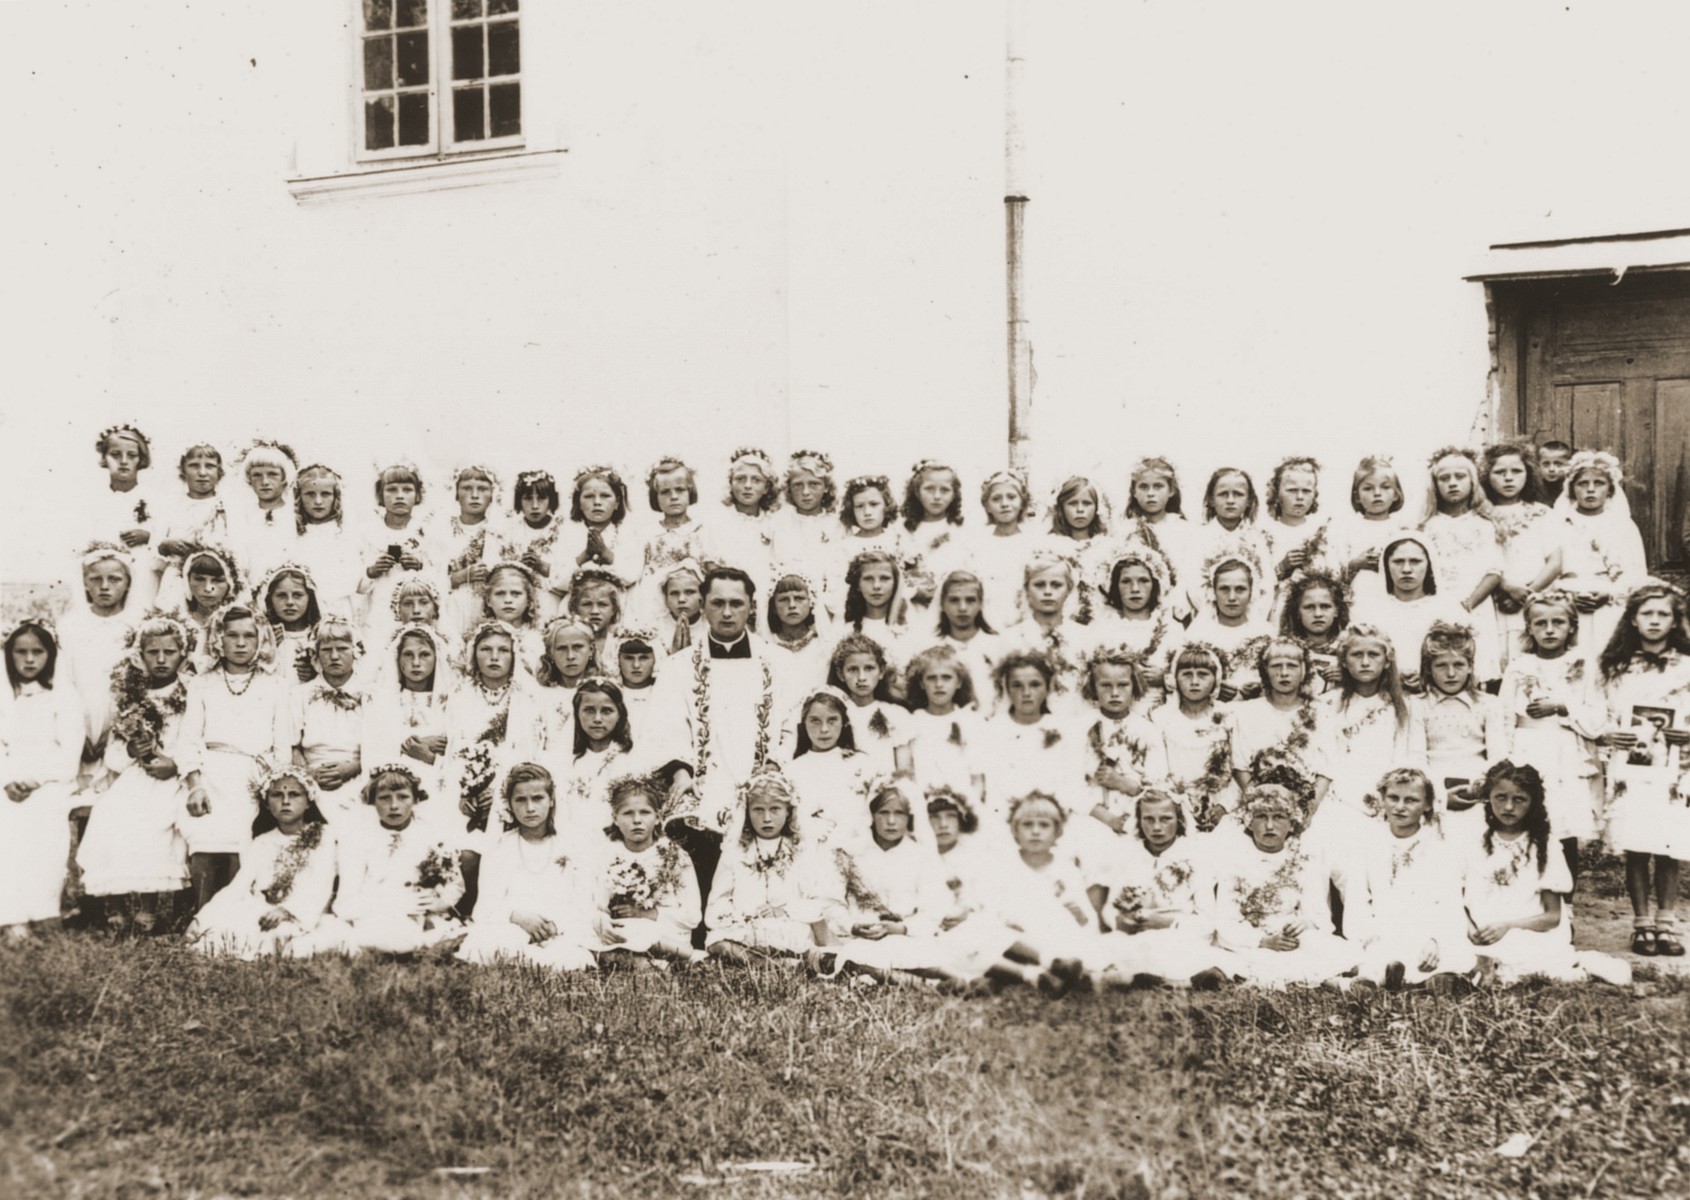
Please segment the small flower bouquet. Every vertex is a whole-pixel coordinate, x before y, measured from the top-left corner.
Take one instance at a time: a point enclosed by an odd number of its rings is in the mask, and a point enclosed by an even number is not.
[[[610,906],[614,909],[624,906],[641,911],[653,909],[656,904],[656,895],[652,882],[641,864],[619,858],[612,866],[609,874],[611,889]]]

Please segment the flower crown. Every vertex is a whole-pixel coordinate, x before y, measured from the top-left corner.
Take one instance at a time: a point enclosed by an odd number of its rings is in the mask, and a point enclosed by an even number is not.
[[[61,649],[62,645],[56,624],[50,614],[45,609],[24,614],[11,626],[5,630],[3,641],[9,644],[18,633],[27,630],[38,630],[51,640],[55,649]]]
[[[390,602],[390,609],[395,619],[399,619],[399,606],[407,594],[414,594],[418,589],[427,594],[434,604],[438,613],[442,603],[439,589],[428,579],[420,575],[411,575],[399,581],[395,587]]]
[[[1083,671],[1089,672],[1093,667],[1101,665],[1128,666],[1136,671],[1144,667],[1145,659],[1141,653],[1124,643],[1104,643],[1096,646],[1088,652],[1081,655],[1080,665]]]
[[[914,816],[914,798],[912,794],[915,788],[915,780],[888,773],[873,776],[863,791],[870,805],[883,794],[893,793],[903,800],[908,811]]]
[[[843,691],[831,685],[823,685],[808,689],[806,693],[796,708],[796,713],[801,724],[805,712],[810,704],[820,698],[829,698],[839,704],[846,715],[847,724],[852,705],[849,699]]]
[[[184,576],[191,575],[193,563],[202,558],[208,558],[217,564],[223,572],[225,579],[230,583],[232,592],[238,587],[239,573],[235,559],[229,550],[220,546],[215,547],[200,542],[192,545],[182,559],[182,572]]]
[[[1177,472],[1171,461],[1161,455],[1143,456],[1135,462],[1130,473],[1130,479],[1135,480],[1144,474],[1152,471],[1168,475],[1171,478],[1177,478]]]
[[[621,484],[622,480],[618,471],[610,465],[600,463],[583,466],[576,472],[573,478],[573,487],[579,489],[588,479],[596,477],[613,481],[617,485]]]
[[[927,471],[934,470],[943,470],[955,473],[955,469],[943,461],[933,458],[923,458],[914,464],[911,469],[911,479],[917,478]]]
[[[1623,479],[1623,468],[1618,458],[1612,454],[1604,451],[1588,450],[1581,450],[1568,459],[1567,480],[1573,480],[1581,471],[1598,470],[1607,476],[1613,489],[1617,492]]]
[[[274,630],[268,621],[264,619],[262,612],[231,603],[219,607],[210,617],[205,630],[206,648],[214,663],[220,663],[223,656],[226,623],[236,611],[252,612],[258,641],[258,648],[254,666],[267,673],[273,670],[276,650],[276,642]]]
[[[519,560],[502,558],[488,569],[487,580],[490,582],[495,572],[506,569],[516,571],[521,575],[531,588],[536,585],[536,578],[533,571],[525,564]],[[439,598],[437,591],[435,597],[438,605]]]
[[[617,625],[607,637],[606,656],[607,660],[612,660],[618,657],[623,649],[631,645],[643,645],[654,651],[658,644],[658,637],[655,631],[647,627]]]
[[[581,677],[575,688],[576,697],[586,691],[602,691],[608,688],[613,688],[620,692],[621,688],[620,682],[599,671],[594,671]]]
[[[126,650],[138,652],[142,642],[149,637],[171,634],[176,636],[185,656],[192,653],[198,643],[197,633],[192,627],[170,612],[158,609],[153,609],[144,614],[124,635],[124,645]]]
[[[1170,670],[1177,671],[1177,663],[1188,656],[1201,657],[1209,660],[1217,677],[1222,677],[1226,674],[1225,657],[1215,645],[1201,640],[1190,640],[1181,645],[1172,653],[1170,661]]]
[[[314,651],[324,642],[337,639],[351,641],[356,651],[362,654],[363,648],[358,628],[352,621],[338,614],[329,614],[324,616],[312,631],[308,640],[310,648]]]
[[[572,593],[585,584],[602,583],[614,587],[619,593],[625,589],[626,585],[622,579],[613,572],[597,564],[588,564],[577,569],[571,576],[567,590]]]
[[[1628,600],[1647,590],[1664,591],[1678,598],[1681,602],[1686,599],[1686,591],[1678,585],[1660,577],[1651,576],[1631,589],[1627,595]]]
[[[609,783],[607,790],[608,805],[613,814],[629,799],[636,795],[644,795],[655,799],[654,807],[661,811],[666,800],[665,790],[655,777],[647,773],[634,772],[618,776]]]
[[[1060,553],[1047,547],[1042,547],[1033,551],[1026,559],[1023,574],[1023,581],[1029,580],[1041,571],[1059,566],[1065,570],[1070,581],[1074,581],[1077,575],[1077,560],[1072,556]]]
[[[491,633],[499,633],[509,638],[514,645],[518,640],[517,630],[507,622],[494,618],[487,618],[479,621],[471,628],[466,636],[465,643],[466,647],[473,647],[479,639]]]
[[[254,588],[254,600],[257,605],[263,606],[271,588],[280,577],[287,574],[297,574],[303,581],[308,591],[315,597],[317,590],[315,582],[308,568],[296,562],[285,562],[275,567],[258,581]]]
[[[1039,789],[1034,789],[1026,794],[1012,799],[1009,806],[1008,823],[1013,825],[1023,811],[1039,805],[1047,805],[1055,810],[1059,823],[1065,823],[1066,813],[1062,806],[1053,794]]]
[[[102,453],[106,451],[112,438],[120,436],[131,438],[137,441],[143,449],[150,451],[150,440],[135,424],[121,423],[102,429],[95,444],[96,450]]]
[[[1168,598],[1176,579],[1176,573],[1165,554],[1140,542],[1132,542],[1117,554],[1097,563],[1094,572],[1093,583],[1100,594],[1108,591],[1111,582],[1117,570],[1124,564],[1138,564],[1148,570],[1156,583],[1161,597]]]
[[[1529,607],[1534,604],[1540,604],[1563,607],[1576,613],[1577,609],[1576,601],[1572,593],[1563,588],[1552,586],[1542,591],[1529,593],[1522,607]]]
[[[845,487],[846,491],[861,488],[875,488],[886,492],[890,492],[890,483],[887,476],[880,474],[865,474],[853,477],[847,481]]]
[[[265,465],[281,467],[286,474],[292,474],[297,469],[297,455],[291,446],[272,439],[256,439],[239,454],[238,462],[243,472],[250,466]]]
[[[775,475],[773,461],[764,450],[754,447],[739,447],[730,457],[730,470],[743,462],[748,462],[757,466],[771,481]]]
[[[552,618],[545,623],[541,631],[542,642],[549,647],[555,635],[561,632],[568,631],[583,633],[590,639],[596,638],[596,634],[591,625],[573,614],[564,613]]]
[[[1394,665],[1396,656],[1393,642],[1378,626],[1365,623],[1352,623],[1339,637],[1337,649],[1340,658],[1346,655],[1357,643],[1365,641],[1378,642],[1385,648],[1387,659]]]
[[[825,452],[810,450],[798,450],[789,455],[790,470],[805,470],[818,475],[831,475],[834,469],[834,465],[830,457]]]
[[[1295,467],[1305,467],[1313,470],[1318,473],[1323,469],[1318,460],[1309,454],[1295,454],[1282,458],[1275,467],[1276,474]]]
[[[1430,640],[1435,637],[1444,640],[1460,640],[1473,641],[1476,635],[1473,626],[1467,623],[1447,621],[1441,619],[1432,621],[1423,640]]]
[[[807,567],[794,563],[783,563],[776,565],[769,575],[771,582],[770,595],[772,596],[781,581],[787,578],[795,578],[804,584],[813,598],[819,598],[820,592],[815,579]]]
[[[947,807],[954,809],[966,820],[974,815],[973,805],[963,793],[948,784],[940,784],[926,789],[925,794],[926,804],[928,812],[941,811]]]
[[[1427,466],[1430,470],[1441,460],[1447,457],[1460,457],[1468,459],[1476,468],[1479,460],[1478,454],[1470,448],[1453,445],[1446,445],[1433,453],[1427,461]]]
[[[387,775],[399,775],[407,780],[415,793],[421,791],[422,781],[420,775],[407,764],[397,760],[390,760],[376,765],[368,771],[365,789],[370,798],[369,802],[373,802],[373,789],[380,778]]]
[[[452,474],[452,487],[454,492],[465,477],[474,474],[479,474],[487,480],[495,494],[499,489],[500,481],[496,472],[491,468],[479,463],[471,463],[458,467]]]
[[[1275,783],[1252,784],[1246,791],[1240,809],[1240,815],[1246,826],[1257,816],[1278,815],[1286,816],[1299,831],[1302,827],[1302,808],[1295,793],[1283,785]]]
[[[1029,493],[1029,486],[1026,473],[1017,468],[995,470],[982,481],[982,495],[986,495],[999,484],[1007,483],[1012,484],[1026,497]]]
[[[133,555],[127,548],[116,542],[97,540],[89,543],[80,553],[80,565],[85,568],[95,562],[108,558],[117,558],[133,569]]]
[[[662,455],[646,473],[645,480],[648,487],[655,487],[657,475],[672,471],[679,470],[687,471],[690,477],[694,469],[677,455]]]
[[[309,804],[315,805],[319,798],[319,790],[315,781],[305,767],[289,763],[267,770],[249,786],[250,793],[261,809],[265,803],[269,787],[284,779],[291,779],[301,784],[306,793]]]
[[[1246,567],[1251,573],[1253,588],[1260,586],[1264,576],[1264,567],[1258,554],[1249,544],[1241,539],[1225,539],[1205,560],[1202,567],[1202,587],[1212,595],[1214,575],[1228,562],[1236,562]]]
[[[751,799],[758,794],[772,795],[789,806],[796,805],[797,791],[791,780],[776,766],[771,763],[757,767],[752,773],[738,788],[738,799],[742,806],[748,806]]]
[[[541,469],[520,471],[516,477],[516,489],[536,488],[542,485],[556,492],[556,484],[554,476],[548,471]]]
[[[298,489],[307,478],[320,475],[331,479],[338,484],[342,478],[340,474],[332,468],[324,464],[318,463],[313,463],[300,468],[297,474],[294,486]]]

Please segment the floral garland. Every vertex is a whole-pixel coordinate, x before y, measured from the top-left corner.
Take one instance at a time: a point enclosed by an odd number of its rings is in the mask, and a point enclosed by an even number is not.
[[[710,659],[703,641],[693,651],[693,670],[694,682],[692,692],[696,715],[693,742],[695,748],[693,778],[695,796],[699,793],[706,773],[711,734],[709,692]],[[766,659],[759,658],[761,678],[761,695],[756,712],[757,732],[753,757],[753,770],[761,768],[769,762],[770,724],[773,702],[773,681],[771,669]]]
[[[485,550],[487,535],[485,522],[476,531],[463,554],[451,560],[448,566],[448,577],[468,569],[481,561]],[[453,535],[462,536],[465,532],[457,516],[450,518]]]
[[[609,904],[613,908],[623,905],[642,911],[651,910],[656,906],[657,898],[656,890],[643,865],[638,862],[619,857],[613,860],[608,871],[611,893]]]
[[[754,842],[754,850],[750,866],[758,874],[766,878],[770,876],[783,877],[796,860],[796,845],[791,839],[780,837],[774,854],[766,856],[762,854],[760,839]]]
[[[478,831],[486,829],[491,809],[491,785],[494,774],[492,746],[503,743],[508,730],[509,694],[508,688],[502,705],[494,714],[488,725],[464,753],[459,778],[461,796],[470,804],[468,829]]]
[[[865,881],[851,854],[842,848],[834,850],[834,859],[844,884],[846,899],[858,909],[867,912],[873,912],[879,920],[900,920],[900,915],[891,911],[884,901]]]
[[[1415,861],[1416,852],[1421,848],[1421,839],[1418,834],[1406,839],[1394,839],[1392,851],[1391,878],[1394,882],[1411,868]]]
[[[1522,869],[1532,861],[1534,848],[1531,837],[1523,835],[1508,843],[1507,855],[1502,862],[1491,874],[1491,883],[1499,888],[1506,887],[1520,875]]]
[[[170,688],[162,695],[151,695],[146,685],[146,674],[125,660],[115,669],[112,677],[115,714],[112,731],[126,745],[142,740],[159,741],[169,717],[185,711],[187,695],[186,683],[180,671]]]
[[[1150,748],[1148,742],[1134,737],[1128,732],[1128,717],[1112,723],[1114,727],[1109,736],[1109,743],[1105,745],[1103,734],[1104,718],[1094,722],[1087,734],[1088,746],[1097,757],[1102,765],[1118,768],[1120,764],[1119,756],[1110,752],[1110,747],[1120,747],[1126,749],[1131,765],[1136,769],[1142,768],[1147,760]]]
[[[1308,748],[1317,720],[1317,708],[1314,698],[1305,698],[1298,708],[1294,717],[1291,730],[1279,745],[1286,756],[1301,760],[1303,751]]]
[[[1214,804],[1214,797],[1232,783],[1230,736],[1218,740],[1212,745],[1205,761],[1204,772],[1196,781],[1175,781],[1172,790],[1185,799],[1194,823],[1203,832],[1213,831],[1226,812]],[[1219,710],[1211,713],[1211,725],[1224,729],[1227,715]]]
[[[1356,720],[1340,728],[1337,738],[1339,744],[1349,743],[1362,731],[1375,722],[1381,714],[1394,711],[1388,702],[1370,709]]]
[[[1306,858],[1300,847],[1284,850],[1285,860],[1260,886],[1249,887],[1244,880],[1234,880],[1234,897],[1240,916],[1254,928],[1261,929],[1269,919],[1282,911],[1282,894],[1286,888],[1297,890],[1297,874],[1305,864]]]
[[[1492,519],[1504,543],[1510,542],[1550,513],[1548,506],[1533,501],[1491,507]]]
[[[362,697],[343,688],[335,688],[326,684],[320,684],[309,693],[308,701],[325,703],[343,712],[356,712],[361,708]]]
[[[1187,859],[1174,859],[1160,866],[1153,877],[1153,886],[1164,899],[1172,899],[1175,892],[1185,887],[1192,878],[1193,870],[1191,862]]]
[[[1611,583],[1618,583],[1624,579],[1626,573],[1622,564],[1609,556],[1598,538],[1592,537],[1589,542],[1591,548],[1602,563],[1597,574],[1606,579]]]
[[[1304,554],[1303,570],[1307,570],[1312,564],[1316,563],[1325,551],[1331,522],[1322,522],[1312,537],[1306,539],[1286,552],[1300,548]],[[1286,578],[1300,568],[1292,568],[1281,573],[1280,578]],[[1285,555],[1281,555],[1282,562]]]
[[[262,898],[271,905],[279,905],[290,895],[293,884],[298,873],[321,843],[324,826],[319,821],[306,824],[277,858],[271,883],[261,891]]]

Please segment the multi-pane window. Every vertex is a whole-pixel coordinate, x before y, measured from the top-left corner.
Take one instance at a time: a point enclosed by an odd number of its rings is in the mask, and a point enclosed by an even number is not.
[[[522,135],[519,0],[361,0],[361,101],[363,157],[391,157],[488,148],[518,144]]]

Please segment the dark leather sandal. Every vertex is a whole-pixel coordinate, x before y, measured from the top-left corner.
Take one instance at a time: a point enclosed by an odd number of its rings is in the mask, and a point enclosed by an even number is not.
[[[1655,953],[1660,956],[1671,957],[1682,957],[1685,953],[1685,947],[1678,937],[1676,930],[1657,930],[1655,936]]]
[[[1630,945],[1630,949],[1633,954],[1651,957],[1657,955],[1657,934],[1653,929],[1637,928],[1633,930]]]

